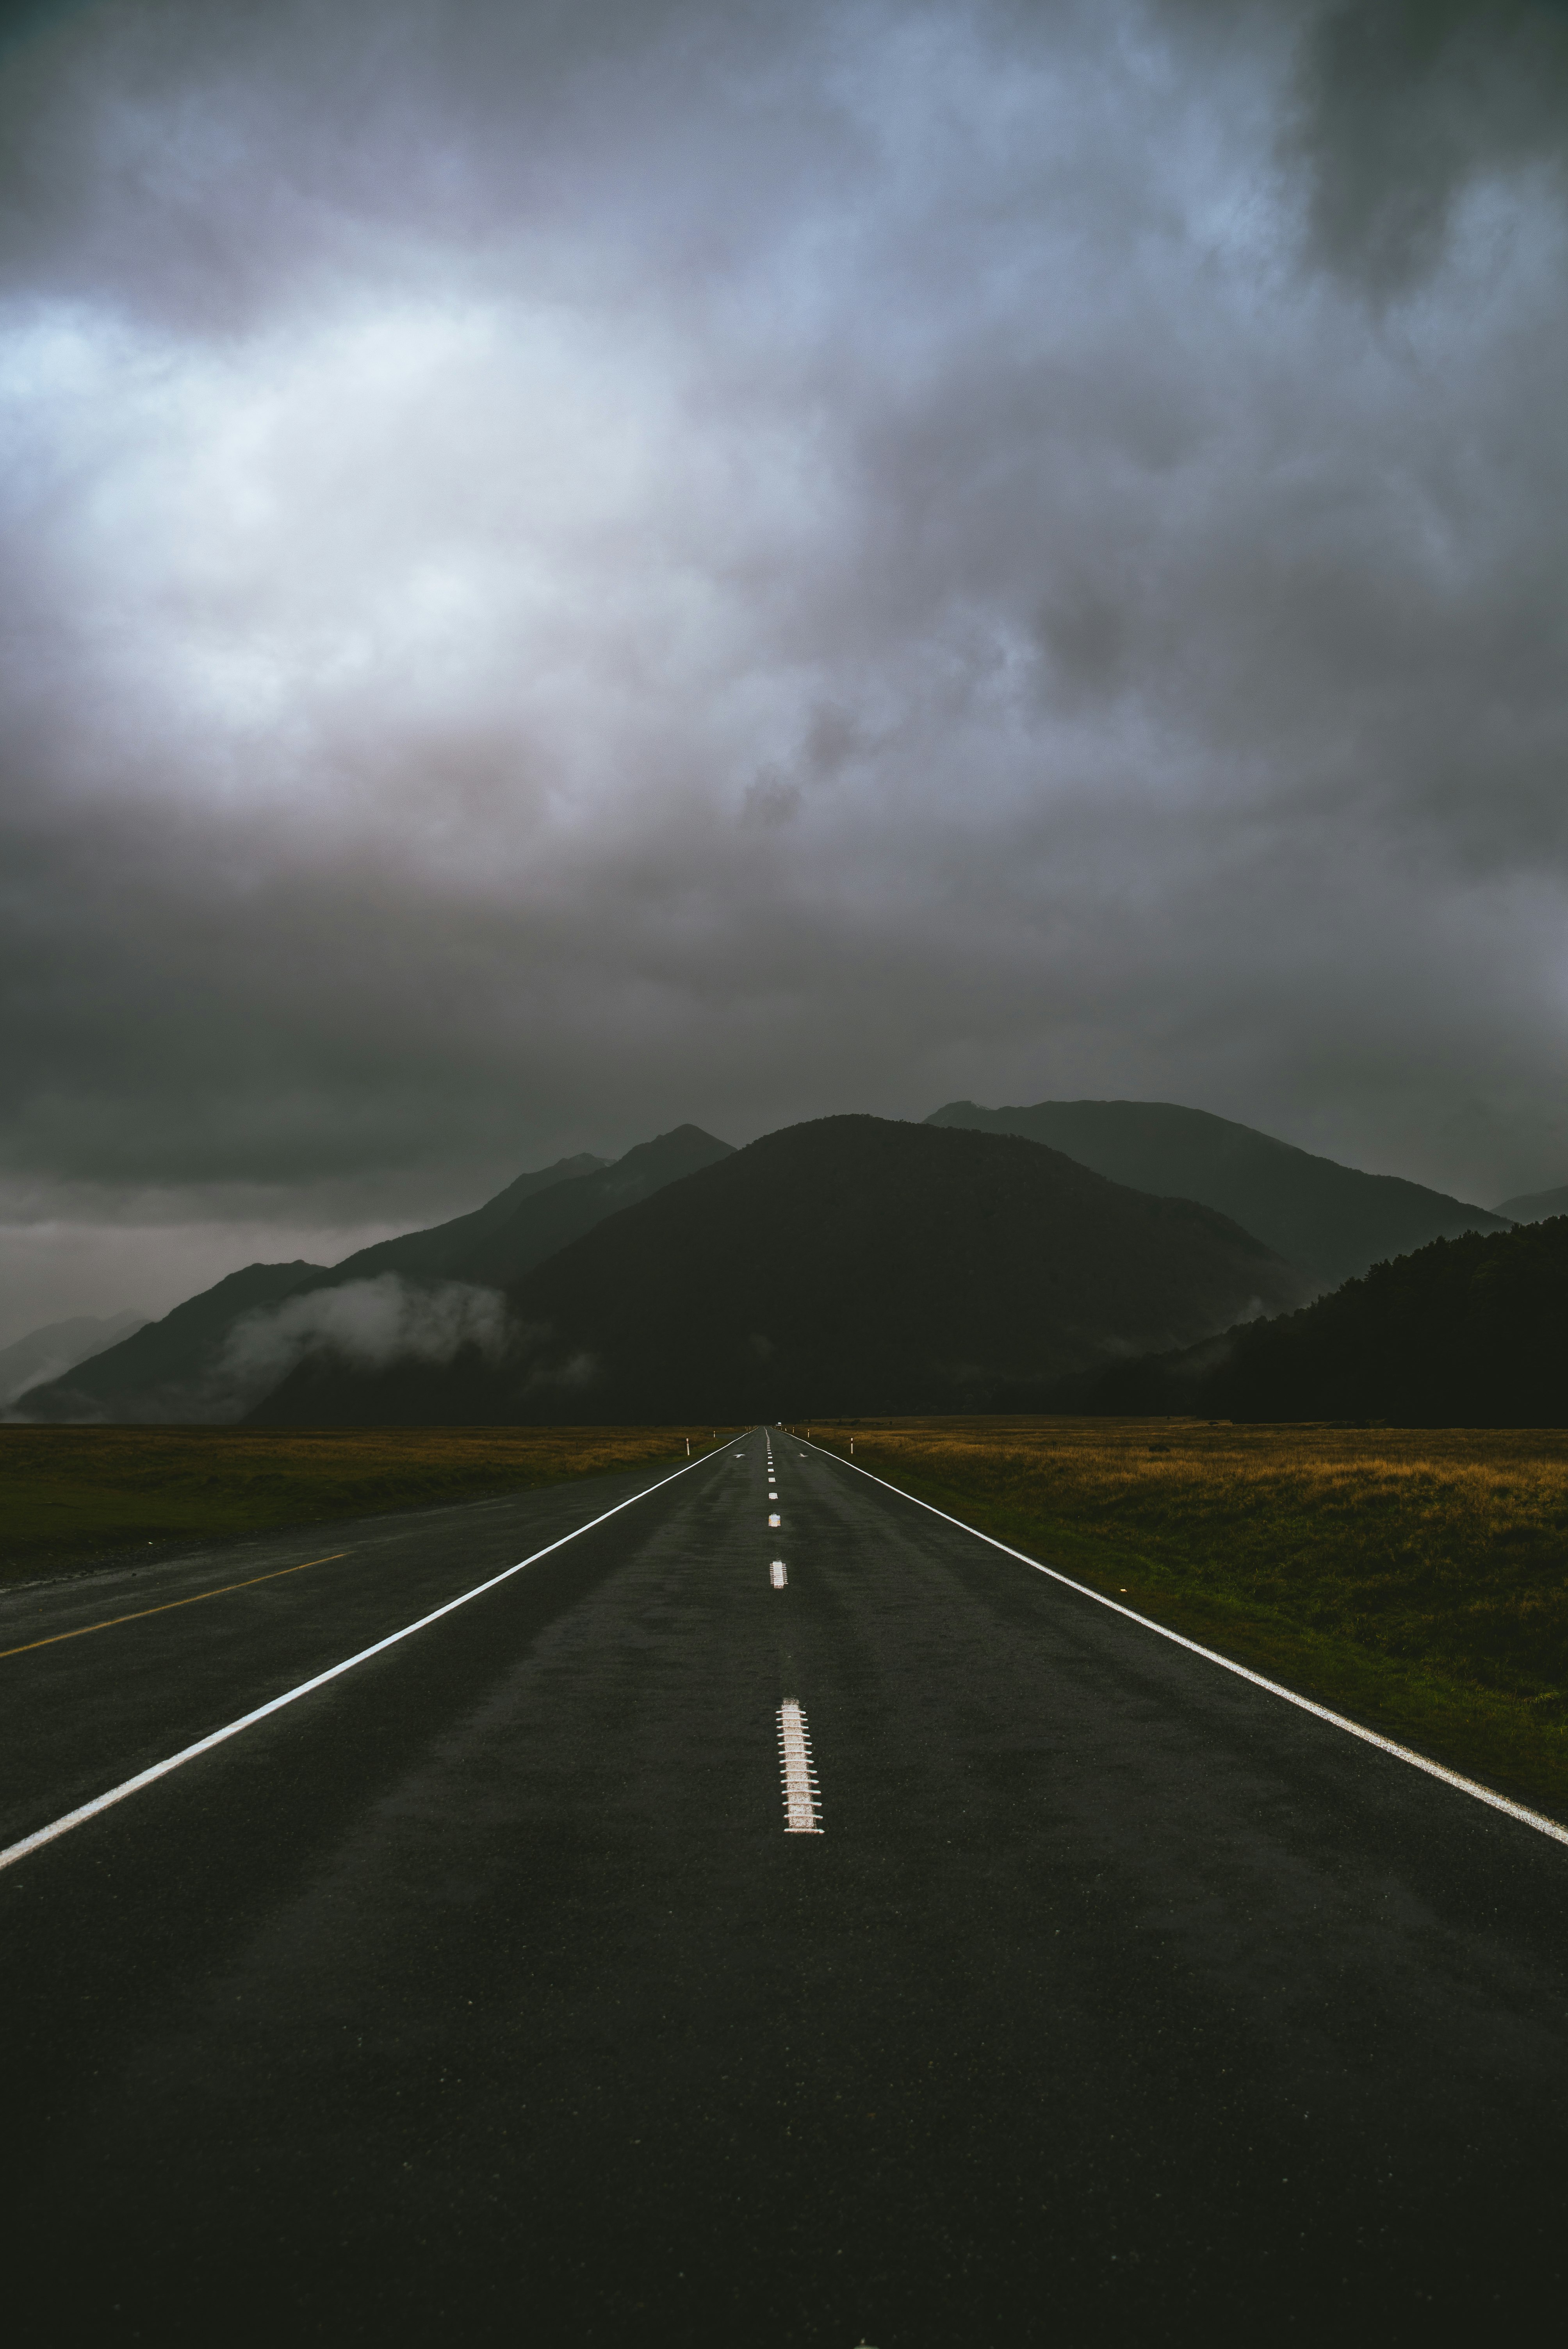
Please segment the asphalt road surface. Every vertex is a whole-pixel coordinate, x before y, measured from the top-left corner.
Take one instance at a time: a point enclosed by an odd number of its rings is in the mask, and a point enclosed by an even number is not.
[[[1568,1850],[1059,1587],[778,1430],[755,1433],[648,1492],[663,1471],[356,1525],[11,1594],[0,1605],[3,1844],[14,1842],[573,1532],[564,1547],[4,1868],[6,2297],[20,2342],[278,2340],[998,2349],[1026,2344],[1441,2340],[1561,2330],[1568,2236]]]

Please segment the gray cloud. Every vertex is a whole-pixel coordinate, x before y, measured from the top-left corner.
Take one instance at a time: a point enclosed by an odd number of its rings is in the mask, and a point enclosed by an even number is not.
[[[0,1210],[34,1319],[173,1299],[222,1249],[328,1257],[387,1226],[465,1207],[522,1164],[695,1119],[732,1140],[835,1108],[919,1116],[944,1099],[1125,1093],[1185,1100],[1486,1200],[1568,1176],[1561,1083],[1568,705],[1558,519],[1563,508],[1563,10],[1542,5],[901,6],[243,6],[108,0],[57,13],[0,55],[0,512],[5,516]]]
[[[1296,137],[1311,174],[1311,223],[1315,248],[1324,259],[1379,294],[1403,293],[1440,261],[1459,206],[1477,183],[1541,166],[1560,180],[1568,140],[1568,11],[1560,0],[1336,0],[1312,19],[1301,58]]]

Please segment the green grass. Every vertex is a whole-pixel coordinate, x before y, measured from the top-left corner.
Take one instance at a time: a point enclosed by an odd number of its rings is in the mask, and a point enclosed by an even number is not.
[[[813,1437],[842,1452],[853,1432],[857,1460],[881,1475],[1181,1632],[1552,1815],[1568,1819],[1568,1437],[1556,1431],[1344,1429],[1314,1424],[1246,1428],[1190,1421],[948,1419],[814,1424]]]
[[[1181,1632],[1559,1817],[1568,1812],[1568,1433],[1211,1426],[1198,1422],[954,1419],[852,1423],[857,1459],[895,1483]],[[600,1473],[677,1460],[712,1441],[708,1428],[247,1430],[0,1427],[0,1575],[12,1578],[79,1568],[131,1552],[539,1487]],[[816,1439],[846,1449],[850,1424],[815,1425]]]
[[[140,1550],[541,1487],[605,1472],[684,1459],[688,1434],[695,1453],[712,1446],[710,1428],[417,1428],[292,1430],[197,1428],[13,1426],[0,1428],[0,1578],[12,1579],[77,1569]]]

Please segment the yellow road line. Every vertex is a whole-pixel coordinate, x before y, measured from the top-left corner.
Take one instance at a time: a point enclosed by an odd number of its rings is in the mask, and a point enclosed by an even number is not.
[[[244,1581],[150,1608],[73,1630],[53,1635],[0,1652],[0,1659],[92,1633],[149,1616],[253,1586],[260,1582],[304,1570],[316,1564],[333,1562],[350,1553],[333,1553],[284,1569],[277,1569]]]

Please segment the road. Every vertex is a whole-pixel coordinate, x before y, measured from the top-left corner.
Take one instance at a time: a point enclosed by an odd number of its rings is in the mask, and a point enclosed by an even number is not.
[[[29,2340],[418,2342],[1015,2349],[1020,2344],[1468,2338],[1479,2325],[1561,2321],[1568,2137],[1568,1850],[1037,1575],[832,1458],[759,1431],[650,1491],[661,1471],[346,1526],[8,1595],[0,1607],[5,1846],[561,1539],[564,1546],[0,1871],[12,2300],[37,2310]],[[780,1708],[790,1730],[793,1806],[781,1779]]]

